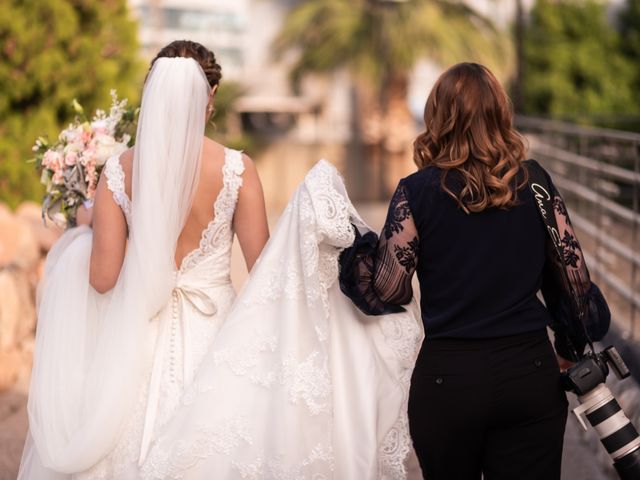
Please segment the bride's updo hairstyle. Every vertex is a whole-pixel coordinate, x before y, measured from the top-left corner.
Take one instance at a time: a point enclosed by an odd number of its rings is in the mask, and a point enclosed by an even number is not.
[[[525,157],[525,146],[522,138],[512,125],[512,106],[507,94],[493,74],[484,66],[474,63],[458,63],[443,73],[437,81],[427,100],[424,113],[426,131],[418,136],[414,143],[414,160],[419,168],[435,166],[443,170],[441,185],[444,191],[454,198],[465,212],[480,212],[490,207],[507,208],[515,206],[517,202],[516,191],[524,187],[527,181],[526,171],[521,182],[517,183],[516,176]],[[462,189],[456,193],[447,186],[446,177],[452,170],[459,172],[462,182]]]
[[[221,67],[216,61],[214,53],[199,43],[187,40],[178,40],[172,42],[161,49],[151,63],[151,69],[157,59],[165,57],[171,58],[176,57],[192,58],[198,62],[205,74],[211,88],[218,85],[222,77]]]

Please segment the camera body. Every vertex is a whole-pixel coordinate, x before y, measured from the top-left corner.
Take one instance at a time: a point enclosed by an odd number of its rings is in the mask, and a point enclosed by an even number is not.
[[[631,373],[615,348],[611,346],[598,353],[592,351],[583,356],[577,363],[563,374],[564,389],[576,393],[580,405],[573,410],[579,422],[587,431],[587,420],[597,433],[603,445],[613,460],[617,472],[622,480],[640,479],[640,436],[629,420],[609,389],[605,386],[605,381],[610,369],[621,379],[628,377]]]
[[[599,384],[604,383],[609,372],[609,366],[613,370],[616,376],[620,379],[627,378],[630,374],[629,370],[615,347],[611,346],[598,353],[593,352],[589,352],[585,355],[572,367],[567,370],[563,375],[563,385],[566,391],[574,392],[577,396],[582,396],[596,388]]]

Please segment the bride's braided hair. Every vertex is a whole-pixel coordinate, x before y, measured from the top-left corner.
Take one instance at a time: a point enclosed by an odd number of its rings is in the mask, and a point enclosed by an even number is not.
[[[222,77],[221,67],[216,61],[214,53],[199,43],[187,40],[175,40],[161,49],[151,63],[152,68],[157,58],[167,57],[171,58],[178,57],[192,58],[197,61],[203,70],[211,87],[218,85]]]

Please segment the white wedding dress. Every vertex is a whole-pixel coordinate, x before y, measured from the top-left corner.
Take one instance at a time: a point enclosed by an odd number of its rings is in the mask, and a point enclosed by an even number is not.
[[[239,152],[227,151],[224,167],[224,184],[214,208],[214,219],[205,231],[200,245],[177,269],[174,259],[175,247],[190,211],[194,193],[197,187],[211,87],[200,65],[190,57],[160,58],[155,60],[144,85],[138,122],[131,180],[132,202],[123,191],[124,175],[116,158],[109,161],[104,170],[108,185],[125,215],[129,231],[121,271],[113,288],[103,296],[91,288],[89,279],[93,232],[85,226],[67,230],[48,254],[38,298],[38,321],[28,404],[29,430],[18,478],[33,480],[66,480],[74,476],[118,478],[138,478],[137,470],[158,428],[168,419],[235,297],[229,282],[229,256],[232,234],[231,225],[243,167]]]
[[[147,363],[150,374],[141,391],[138,405],[114,451],[94,467],[72,477],[79,480],[138,478],[138,466],[140,455],[145,455],[150,441],[171,416],[181,399],[184,389],[190,385],[199,365],[212,343],[235,298],[235,294],[230,277],[230,258],[234,232],[232,224],[244,167],[241,152],[225,148],[225,162],[222,170],[223,186],[212,209],[213,218],[202,234],[199,246],[185,257],[175,275],[175,285],[170,302],[151,322]],[[131,203],[124,189],[124,173],[117,157],[111,157],[105,167],[109,187],[117,204],[121,207],[129,224]]]

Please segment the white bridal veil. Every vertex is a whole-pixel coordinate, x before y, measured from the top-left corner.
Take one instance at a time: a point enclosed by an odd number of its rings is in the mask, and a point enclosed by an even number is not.
[[[49,253],[39,304],[35,354],[28,406],[30,432],[23,458],[19,478],[42,480],[60,478],[93,466],[113,448],[138,396],[146,348],[152,348],[148,343],[149,321],[167,304],[174,282],[174,255],[176,243],[189,211],[197,180],[210,88],[204,73],[195,60],[183,58],[160,58],[155,63],[145,83],[137,132],[132,180],[132,222],[123,268],[115,288],[107,295],[100,295],[89,286],[88,278],[92,233],[87,226],[68,230]]]

